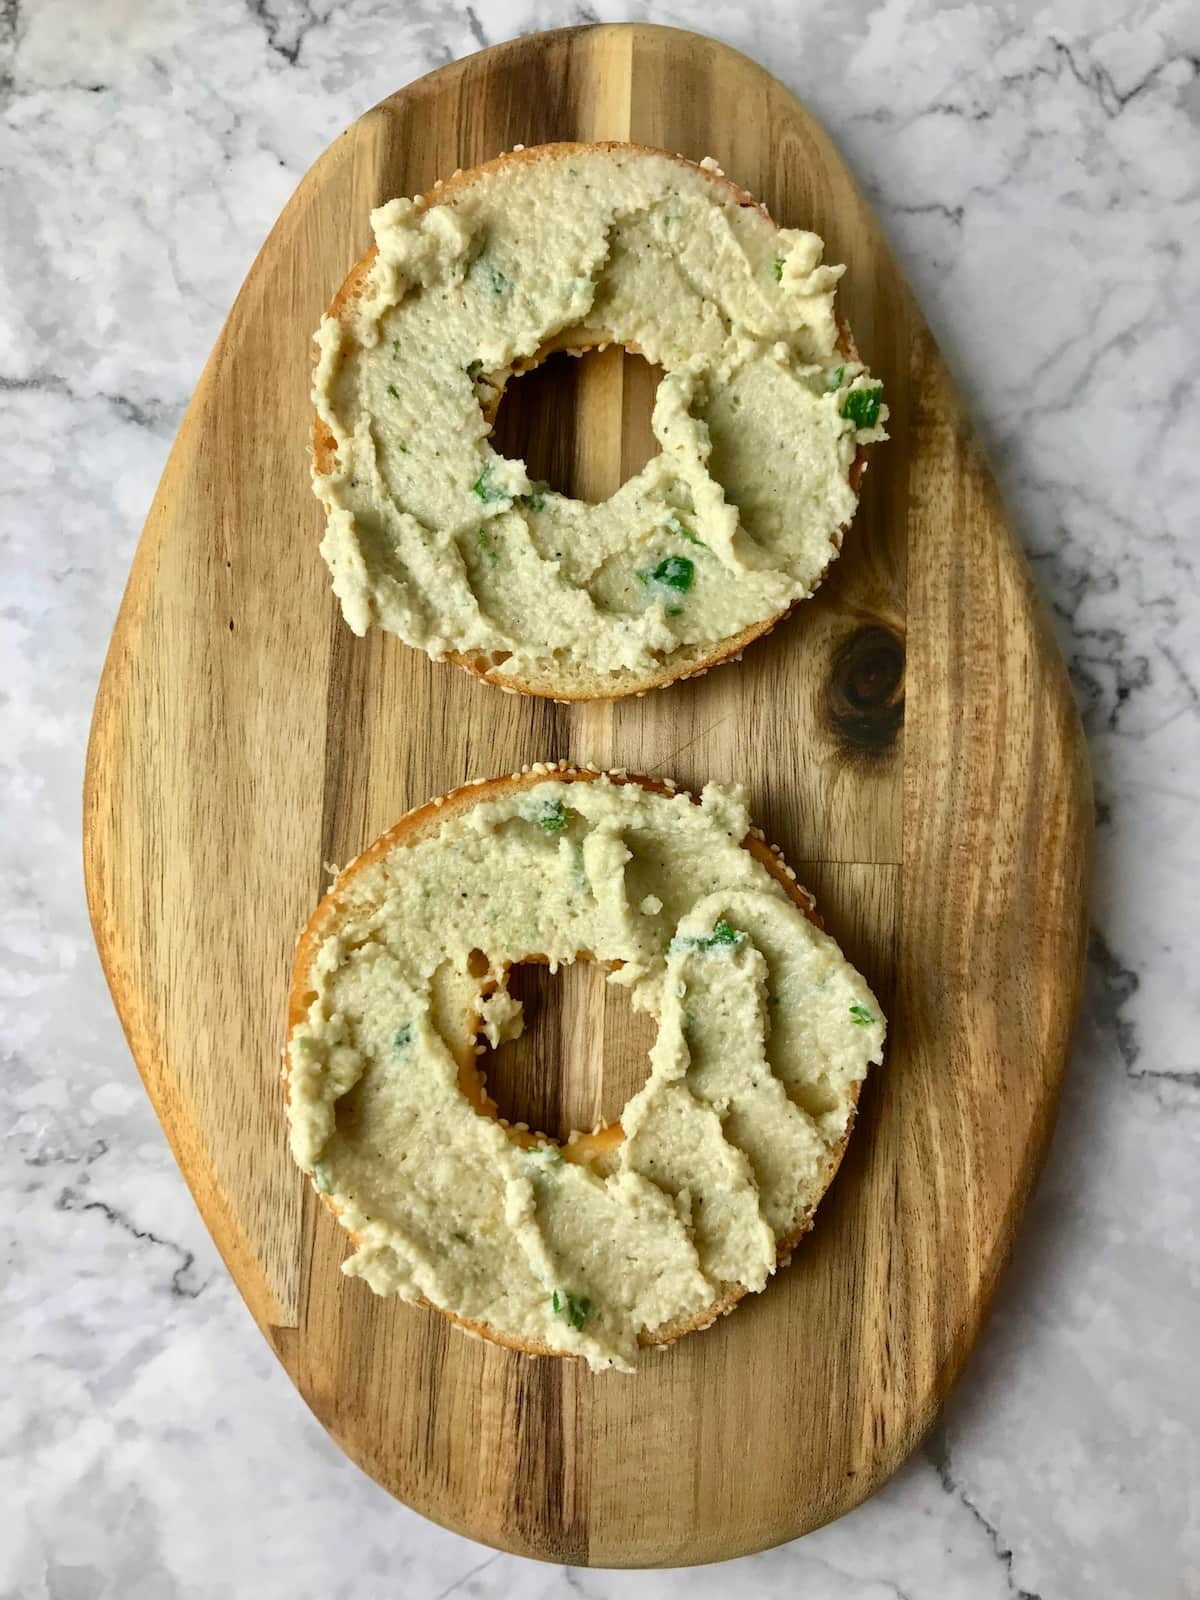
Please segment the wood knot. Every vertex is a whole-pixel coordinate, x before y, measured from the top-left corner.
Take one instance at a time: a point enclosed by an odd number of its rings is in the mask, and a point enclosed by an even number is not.
[[[826,690],[826,717],[834,732],[856,751],[876,757],[887,752],[903,723],[905,654],[903,640],[885,626],[875,624],[862,627],[842,640],[834,654]]]

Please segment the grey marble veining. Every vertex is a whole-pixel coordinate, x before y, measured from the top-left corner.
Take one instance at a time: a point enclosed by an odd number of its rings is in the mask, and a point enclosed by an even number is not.
[[[433,4],[426,0],[1,0],[0,27],[0,455],[6,491],[0,527],[0,854],[7,891],[1,916],[0,1299],[9,1380],[0,1386],[0,1595],[32,1600],[353,1597],[792,1596],[815,1600],[1183,1600],[1200,1595],[1200,1239],[1199,852],[1200,688],[1196,367],[1200,352],[1200,14],[1192,2],[848,5],[681,0],[677,5]],[[446,60],[525,30],[624,16],[705,28],[769,64],[825,121],[877,206],[978,421],[1053,614],[1088,726],[1099,808],[1093,941],[1084,1011],[1055,1141],[986,1333],[929,1444],[871,1503],[804,1541],[727,1566],[671,1575],[563,1571],[488,1552],[400,1509],[343,1458],[297,1400],[226,1280],[138,1083],[92,951],[79,876],[79,789],[94,685],[135,540],[191,388],[251,257],[303,171],[341,128],[379,97]]]

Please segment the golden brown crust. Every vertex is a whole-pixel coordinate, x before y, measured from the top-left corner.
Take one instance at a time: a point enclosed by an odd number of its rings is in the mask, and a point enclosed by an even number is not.
[[[288,1002],[288,1039],[305,1018],[313,997],[310,969],[322,942],[333,932],[341,915],[345,893],[364,871],[396,848],[406,848],[434,835],[445,819],[485,801],[494,801],[547,780],[589,782],[605,779],[617,784],[635,783],[650,792],[668,797],[680,794],[698,804],[697,797],[666,782],[645,775],[577,767],[563,761],[536,765],[513,774],[469,783],[409,811],[340,872],[298,938]],[[666,1346],[690,1332],[702,1330],[733,1309],[748,1292],[742,1284],[724,1284],[714,1300],[691,1318],[677,1319],[638,1335],[642,1347]],[[772,875],[810,922],[822,928],[812,894],[799,883],[780,850],[752,832],[741,844]],[[837,1172],[853,1128],[859,1091],[855,1086],[846,1132],[829,1156],[821,1186],[809,1210],[792,1231],[777,1242],[777,1267],[783,1267],[812,1225],[815,1211]],[[423,1300],[419,1302],[487,1341],[532,1355],[567,1355],[537,1341],[518,1341],[483,1322],[465,1319]],[[620,1142],[620,1123],[593,1134],[582,1136],[563,1153],[577,1159],[588,1146]],[[460,1073],[469,1069],[480,1096],[471,1095],[480,1114],[498,1117],[498,1111],[481,1087],[473,1056],[459,1060]],[[507,1129],[510,1139],[526,1145],[536,1142],[534,1136]],[[336,1217],[340,1209],[330,1196],[319,1196]],[[284,1049],[284,1078],[286,1094],[290,1062]]]
[[[796,599],[771,616],[722,640],[682,647],[664,658],[657,671],[639,673],[631,669],[610,673],[605,689],[583,681],[578,689],[501,670],[485,652],[446,652],[444,659],[509,692],[565,703],[622,699],[701,675],[717,666],[739,660],[747,646],[768,634],[802,602]],[[504,167],[589,150],[619,150],[667,156],[730,191],[739,206],[755,209],[776,227],[764,206],[722,174],[643,144],[601,141],[590,145],[564,141],[506,153],[467,171],[460,170],[416,201],[425,208],[439,204],[475,181]],[[607,342],[594,337],[572,338],[569,330],[546,342],[538,351],[495,379],[495,395],[483,409],[487,422],[493,422],[508,379],[534,369],[553,353],[564,352],[580,355]],[[351,269],[329,305],[327,316],[340,320],[362,293],[377,250],[374,244]],[[314,415],[311,441],[314,472],[327,475],[334,466],[335,439],[321,418]],[[837,351],[846,361],[860,360],[849,326],[839,313]],[[859,444],[847,475],[857,496],[868,463],[865,449]],[[829,559],[812,588],[819,587],[840,548],[849,523],[836,530]],[[643,353],[629,344],[631,354]]]

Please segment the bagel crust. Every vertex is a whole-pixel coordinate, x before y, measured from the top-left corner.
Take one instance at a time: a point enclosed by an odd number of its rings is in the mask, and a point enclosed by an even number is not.
[[[509,690],[564,700],[611,698],[644,692],[737,656],[819,584],[853,515],[868,443],[885,437],[886,408],[833,304],[841,267],[823,265],[816,235],[782,228],[715,168],[638,146],[558,144],[515,152],[371,214],[377,244],[348,274],[317,334],[312,480],[328,516],[322,547],[347,623],[360,634],[376,624]],[[605,502],[592,505],[530,481],[524,463],[498,456],[488,438],[507,381],[559,350],[577,354],[615,342],[664,368],[652,419],[661,452]]]
[[[377,1291],[432,1307],[477,1335],[528,1353],[581,1356],[595,1369],[633,1370],[639,1346],[666,1344],[709,1324],[791,1257],[842,1157],[867,1065],[881,1059],[885,1022],[872,992],[821,928],[810,897],[778,854],[750,827],[741,794],[710,785],[698,800],[656,780],[557,764],[463,787],[408,814],[340,875],[299,939],[291,991],[285,1071],[292,1154],[357,1245],[343,1269]],[[520,1004],[506,990],[513,964],[595,959],[659,1025],[647,1079],[614,1124],[556,1140],[503,1122],[477,1068],[480,1038],[496,1046],[521,1032]]]

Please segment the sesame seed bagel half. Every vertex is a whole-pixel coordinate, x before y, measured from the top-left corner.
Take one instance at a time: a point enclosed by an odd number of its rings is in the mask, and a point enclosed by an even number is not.
[[[377,242],[345,277],[319,330],[312,446],[314,486],[327,511],[324,553],[348,622],[359,633],[376,624],[508,691],[566,701],[636,696],[737,658],[815,590],[843,543],[866,466],[865,446],[882,438],[887,412],[832,298],[840,268],[822,267],[816,236],[778,228],[764,208],[715,169],[642,146],[609,142],[521,148],[373,213]],[[654,411],[661,452],[604,504],[592,506],[530,482],[523,464],[497,456],[487,440],[508,381],[559,351],[577,355],[615,343],[665,369]]]
[[[823,931],[811,896],[748,820],[739,794],[710,786],[698,800],[657,779],[556,763],[466,785],[409,812],[339,875],[299,938],[289,998],[284,1073],[293,1154],[357,1248],[343,1269],[376,1290],[433,1308],[473,1334],[528,1354],[583,1357],[594,1368],[634,1369],[639,1348],[668,1344],[717,1320],[791,1258],[843,1157],[868,1064],[881,1058],[885,1023],[873,994]],[[480,1040],[513,1038],[520,1007],[506,992],[513,964],[596,959],[659,1023],[647,1081],[616,1122],[558,1140],[504,1122],[479,1070]]]

